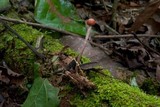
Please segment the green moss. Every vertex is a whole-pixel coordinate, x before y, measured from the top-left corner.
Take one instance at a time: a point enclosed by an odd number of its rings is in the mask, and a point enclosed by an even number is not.
[[[64,46],[61,44],[60,43],[58,39],[54,39],[53,37],[48,35],[49,36],[45,36],[45,39],[44,46],[47,51],[54,52],[60,52],[63,48]]]
[[[113,79],[107,72],[108,76],[101,76],[96,74],[92,72],[90,76],[92,77],[92,81],[97,85],[97,89],[96,91],[92,91],[87,98],[83,98],[78,95],[77,95],[73,101],[73,104],[77,106],[78,107],[100,107],[102,106],[104,102],[106,102],[112,107],[159,107],[160,105],[160,100],[158,97],[149,95],[146,94],[139,89],[135,87],[132,87],[127,84],[115,79]],[[81,103],[82,102],[84,103]]]
[[[0,44],[0,50],[4,48],[5,47],[4,44]]]
[[[33,64],[35,60],[35,56],[32,52],[23,42],[19,40],[16,36],[9,32],[5,32],[1,37],[0,41],[0,45],[3,45],[6,50],[4,59],[7,63],[13,70],[15,69],[19,72],[28,72],[32,70]],[[33,46],[35,46],[36,40],[41,33],[37,30],[32,29],[32,27],[30,27],[24,24],[17,24],[19,25],[10,26],[19,34],[29,43]]]
[[[10,9],[5,15],[7,17],[17,19],[21,19],[18,17],[18,13],[13,9]]]
[[[81,61],[83,64],[91,62],[91,60],[89,58],[82,56]]]
[[[5,32],[2,36],[1,34],[0,45],[0,50],[5,48],[6,50],[5,58],[4,58],[8,65],[12,66],[14,70],[15,69],[21,71],[24,73],[32,72],[33,70],[34,61],[35,63],[37,60],[34,53],[20,40],[14,35],[13,34],[9,32]],[[43,46],[44,44],[44,49],[48,52],[54,53],[56,52],[60,52],[63,48],[64,46],[60,43],[59,39],[55,39],[54,37],[58,38],[57,37],[58,33],[52,33],[51,35],[48,33],[43,33],[39,31],[38,30],[24,24],[19,24],[11,26],[20,36],[21,36],[30,44],[31,44],[34,48],[38,37],[42,36],[43,34],[44,38],[44,41]],[[78,55],[78,54],[70,49],[67,49],[65,52],[65,53],[74,57]],[[88,58],[84,58],[84,57],[82,58],[83,62],[87,62],[89,61]],[[33,74],[28,74],[31,75]]]
[[[44,46],[46,49],[52,52],[60,52],[63,48],[64,46],[60,43],[59,39],[55,39],[51,36],[47,36],[46,39],[48,41],[45,41]],[[69,48],[65,50],[64,53],[68,55],[73,57],[77,57],[78,55],[78,53]],[[86,57],[82,56],[81,61],[82,63],[86,63],[90,62],[90,59]]]
[[[160,87],[158,82],[150,78],[148,79],[147,79],[144,81],[142,87],[141,85],[141,89],[145,91],[145,92],[149,94],[156,95],[159,91],[159,89]]]
[[[95,93],[97,92],[93,93],[95,92],[92,92],[88,94],[87,98],[83,98],[83,96],[79,94],[75,95],[74,99],[75,100],[71,101],[71,105],[78,107],[101,107],[102,105],[103,104],[99,102],[102,102],[100,101],[100,97]]]

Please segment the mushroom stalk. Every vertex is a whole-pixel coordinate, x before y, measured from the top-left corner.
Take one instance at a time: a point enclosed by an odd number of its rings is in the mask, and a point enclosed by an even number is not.
[[[92,26],[89,26],[87,30],[87,31],[84,43],[82,48],[81,49],[80,53],[77,59],[78,64],[79,63],[84,51],[86,47],[87,42],[89,38],[91,32]]]

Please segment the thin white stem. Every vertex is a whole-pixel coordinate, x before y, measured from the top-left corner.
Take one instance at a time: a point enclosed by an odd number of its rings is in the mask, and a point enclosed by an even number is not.
[[[80,53],[77,59],[77,62],[80,62],[80,60],[86,47],[87,42],[89,38],[91,32],[92,26],[89,26],[87,30],[87,31],[84,43],[82,48],[81,49]]]

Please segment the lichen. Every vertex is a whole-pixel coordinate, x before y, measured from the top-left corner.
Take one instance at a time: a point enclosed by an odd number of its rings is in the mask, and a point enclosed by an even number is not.
[[[91,79],[97,86],[97,90],[90,92],[92,93],[88,95],[87,98],[83,98],[82,96],[76,95],[72,102],[72,104],[77,106],[78,107],[104,107],[104,103],[106,103],[105,106],[107,106],[107,104],[112,107],[159,107],[160,105],[160,98],[146,94],[143,92],[138,88],[129,86],[128,84],[121,82],[123,81],[117,80],[115,79],[110,76],[109,73],[105,73],[109,76],[103,76],[92,72],[90,75]]]

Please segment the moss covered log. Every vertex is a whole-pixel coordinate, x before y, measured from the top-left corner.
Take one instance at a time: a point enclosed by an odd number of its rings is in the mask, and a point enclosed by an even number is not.
[[[33,71],[34,63],[39,60],[33,52],[20,40],[13,34],[6,30],[3,34],[2,32],[0,38],[0,52],[3,50],[5,50],[5,54],[3,58],[7,63],[14,71],[15,68],[17,72],[23,73],[27,75],[31,75],[32,71]],[[55,33],[47,32],[42,32],[30,26],[23,24],[15,24],[17,25],[12,25],[11,28],[13,29],[21,36],[31,45],[34,47],[35,47],[37,40],[37,39],[43,35],[44,37],[43,46],[43,50],[41,51],[45,53],[43,54],[51,53],[53,54],[59,52],[63,49],[64,46],[60,43],[59,38],[59,36],[60,34],[56,32]],[[68,48],[68,49],[65,50],[65,53],[74,57],[78,55],[78,53],[77,53],[72,50]],[[90,60],[88,58],[82,57],[82,62],[89,62]],[[1,58],[0,60],[2,60]]]
[[[107,76],[101,75],[95,73],[91,73],[90,75],[91,79],[97,86],[97,90],[94,91],[89,94],[88,97],[84,98],[80,95],[78,95],[77,93],[76,98],[73,99],[73,105],[75,105],[78,107],[160,107],[160,98],[156,96],[152,96],[147,94],[143,92],[138,88],[136,87],[132,87],[125,83],[119,80],[117,80],[111,77],[111,76],[107,70],[103,71],[107,74]]]

